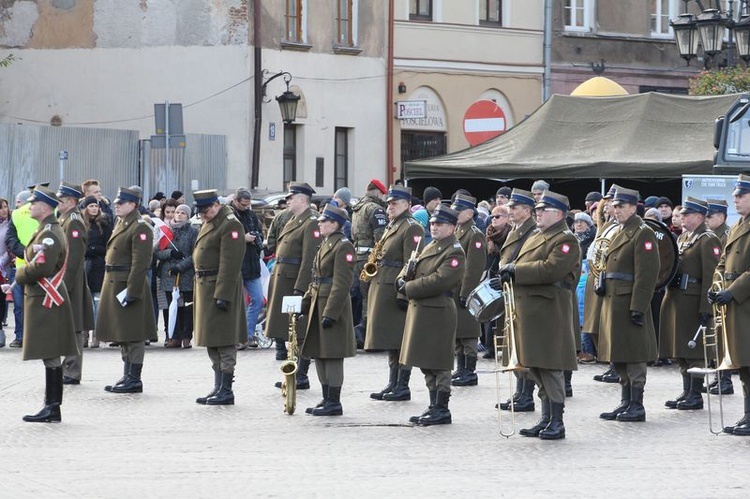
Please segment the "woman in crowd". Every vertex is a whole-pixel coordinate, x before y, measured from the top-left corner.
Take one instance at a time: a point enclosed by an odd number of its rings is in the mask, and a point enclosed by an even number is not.
[[[198,233],[198,229],[189,223],[191,211],[187,205],[179,205],[173,208],[169,205],[177,202],[170,199],[165,203],[162,211],[169,220],[169,227],[174,237],[164,250],[156,249],[155,255],[158,262],[157,267],[157,275],[160,283],[159,288],[165,292],[168,304],[173,301],[172,290],[176,285],[180,291],[180,301],[182,305],[178,307],[175,327],[172,337],[168,339],[165,346],[169,348],[190,348],[193,332],[193,291],[194,271],[192,255],[195,246]],[[165,312],[165,328],[168,327],[169,317]]]
[[[584,325],[584,317],[585,289],[589,271],[589,261],[587,257],[588,251],[591,244],[595,240],[597,228],[591,216],[584,212],[575,213],[574,220],[574,233],[581,247],[582,263],[581,273],[577,288],[580,323]],[[578,356],[578,361],[582,363],[594,363],[596,360],[596,349],[591,332],[581,332],[581,350]]]
[[[153,239],[155,252],[152,261],[150,285],[154,307],[155,320],[158,330],[158,314],[160,309],[163,315],[165,335],[165,347],[169,345],[167,330],[169,319],[169,315],[167,295],[171,293],[172,288],[163,285],[160,278],[159,260],[157,251],[172,248],[165,236],[165,231],[161,229],[162,224],[158,223],[153,224],[154,237]],[[176,200],[170,198],[161,202],[158,219],[162,221],[168,228],[173,220],[176,208],[180,205]],[[154,342],[159,340],[153,338],[149,341]]]
[[[5,241],[10,218],[10,211],[7,199],[0,198],[0,283],[10,283],[10,265],[13,260],[12,256],[8,250]],[[3,327],[6,323],[7,311],[6,293],[0,293],[0,321],[3,323],[0,326],[0,348],[5,346],[6,339]]]
[[[500,251],[512,228],[508,216],[508,207],[504,205],[500,205],[494,207],[489,218],[489,224],[486,231],[487,249],[488,254],[485,275],[488,277],[495,277],[499,269]],[[483,338],[482,342],[486,350],[482,358],[495,358],[494,331],[497,326],[496,321],[491,322],[483,324]]]
[[[94,302],[94,317],[96,317],[102,285],[105,273],[105,256],[107,243],[112,233],[112,222],[106,214],[102,212],[98,200],[93,196],[89,196],[84,201],[83,217],[89,231],[88,246],[85,256],[85,266],[88,285],[92,294]],[[94,330],[89,344],[91,348],[99,348],[99,342],[96,338],[96,331]]]

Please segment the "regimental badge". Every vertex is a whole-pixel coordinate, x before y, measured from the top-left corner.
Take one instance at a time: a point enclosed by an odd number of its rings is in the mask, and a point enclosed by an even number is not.
[[[483,245],[481,241],[476,241],[475,244],[475,248],[477,249],[481,249]]]
[[[650,241],[646,241],[644,245],[645,250],[648,251],[652,251],[653,249],[653,243]]]
[[[349,253],[346,253],[345,257],[347,262],[350,263],[354,261],[354,257],[353,254]]]
[[[139,234],[140,241],[145,242],[147,241],[147,235],[145,234]]]
[[[455,258],[453,258],[450,263],[451,267],[456,268],[458,267],[459,263],[459,261]]]
[[[74,230],[71,232],[72,238],[79,238],[79,231],[75,230]]]
[[[713,250],[714,255],[718,257],[719,256],[721,255],[721,251],[719,247],[714,247]]]
[[[563,244],[561,249],[564,254],[568,254],[570,250],[570,245],[566,244]]]
[[[316,230],[313,232],[313,236],[316,238],[320,238],[320,231]]]
[[[232,239],[234,240],[238,239],[239,236],[238,231],[232,231],[231,234]]]

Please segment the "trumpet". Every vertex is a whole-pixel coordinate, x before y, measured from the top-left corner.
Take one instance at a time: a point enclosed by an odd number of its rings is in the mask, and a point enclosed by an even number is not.
[[[696,335],[688,344],[688,348],[694,348],[698,333],[702,333],[704,360],[704,368],[688,368],[688,373],[705,377],[706,386],[709,386],[709,375],[715,375],[720,371],[738,369],[733,363],[730,355],[726,333],[726,305],[720,305],[713,303],[714,324],[711,331],[705,326],[700,326]],[[720,426],[718,430],[714,429],[710,390],[707,390],[707,405],[709,421],[709,431],[715,435],[723,433],[724,424],[723,401],[721,390],[721,386],[719,382],[719,420]],[[717,293],[726,289],[726,283],[721,272],[715,271],[713,275],[713,281],[709,293]],[[723,345],[723,359],[719,363],[719,355],[720,345]],[[710,368],[711,364],[718,367]]]
[[[287,360],[282,363],[280,369],[285,378],[282,382],[282,395],[285,399],[284,412],[290,416],[294,413],[296,406],[296,373],[298,369],[298,350],[296,329],[297,313],[289,313],[289,346],[287,356]]]
[[[495,360],[495,374],[498,417],[501,435],[507,438],[515,434],[515,402],[513,398],[513,372],[525,370],[518,359],[516,347],[514,321],[516,317],[516,310],[514,294],[514,288],[512,282],[505,282],[502,287],[505,315],[504,314],[503,334],[494,336],[494,346],[496,351]],[[500,410],[501,396],[502,373],[508,373],[508,384],[510,407],[510,424],[504,421],[503,411]],[[509,355],[505,363],[501,365],[502,347],[502,342],[508,346]]]
[[[383,253],[384,237],[382,237],[375,245],[370,253],[367,261],[364,265],[359,277],[361,281],[368,282],[374,278],[378,271],[378,267],[380,266],[380,262],[383,257]]]

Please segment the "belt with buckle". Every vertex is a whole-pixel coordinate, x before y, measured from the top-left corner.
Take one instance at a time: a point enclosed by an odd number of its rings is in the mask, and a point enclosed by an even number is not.
[[[402,268],[403,266],[403,262],[399,261],[395,261],[383,259],[381,259],[379,263],[383,266],[398,268]]]
[[[619,280],[628,281],[634,281],[634,275],[630,273],[612,272],[608,272],[603,275],[605,279]]]
[[[294,265],[301,265],[301,258],[285,257],[277,257],[276,263],[280,263]]]
[[[332,284],[333,282],[333,278],[331,277],[319,277],[317,278],[313,278],[313,285],[317,286],[323,284]]]
[[[210,269],[206,270],[196,270],[195,273],[196,276],[199,277],[213,276],[218,275],[218,269]]]
[[[130,271],[131,267],[130,265],[105,265],[105,272],[125,272]]]

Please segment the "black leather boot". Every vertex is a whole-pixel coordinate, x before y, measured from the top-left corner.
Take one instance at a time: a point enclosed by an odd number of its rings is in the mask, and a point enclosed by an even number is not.
[[[123,375],[115,384],[111,385],[106,385],[104,389],[109,392],[112,392],[114,386],[122,385],[126,381],[128,373],[130,370],[130,362],[124,360],[123,369]]]
[[[540,400],[541,404],[541,417],[533,427],[524,429],[521,429],[519,433],[523,436],[530,437],[538,437],[540,432],[547,427],[550,422],[551,418],[551,411],[550,404],[548,400]]]
[[[220,390],[221,384],[221,371],[216,369],[214,371],[215,384],[211,392],[204,397],[200,397],[196,399],[196,403],[200,404],[205,405],[208,398],[213,397]]]
[[[367,320],[363,317],[360,323],[354,327],[355,338],[358,349],[363,349],[365,344],[366,336],[366,328]]]
[[[450,395],[450,392],[438,391],[436,395],[436,402],[434,408],[426,414],[422,416],[418,419],[417,424],[424,426],[447,424],[452,424],[452,417],[448,407]]]
[[[683,389],[682,393],[675,398],[676,399],[669,400],[665,402],[665,407],[672,409],[677,408],[678,403],[686,399],[689,393],[691,385],[691,375],[685,372],[682,376]]]
[[[534,381],[527,376],[523,376],[523,389],[521,395],[515,403],[514,408],[514,412],[533,412],[535,409],[533,394],[535,386]],[[509,406],[507,410],[511,410]]]
[[[310,388],[310,384],[308,374],[309,369],[311,362],[311,358],[300,357],[298,361],[298,369],[296,374],[296,378],[297,390],[306,390]]]
[[[322,407],[317,407],[312,410],[312,416],[338,416],[343,415],[343,411],[340,399],[341,387],[328,386],[328,395],[324,402]]]
[[[573,395],[572,382],[572,371],[567,370],[565,371],[564,372],[565,392],[565,396],[568,397],[572,397]],[[563,438],[565,437],[560,437]]]
[[[719,395],[719,389],[722,395],[729,395],[734,394],[733,383],[731,377],[732,370],[723,370],[719,372],[719,379],[715,386],[713,386],[709,389],[711,395]]]
[[[743,418],[738,421],[734,426],[725,427],[724,430],[725,433],[730,433],[736,435],[742,436],[746,436],[750,435],[750,396],[744,396],[744,414]]]
[[[399,364],[398,379],[395,387],[391,392],[385,393],[382,400],[389,401],[407,401],[411,399],[409,384],[411,373],[411,367],[407,367]]]
[[[287,349],[286,344],[283,340],[279,339],[275,339],[276,356],[275,356],[276,360],[287,360],[288,356],[288,352]]]
[[[451,380],[456,379],[462,377],[466,368],[466,355],[462,352],[455,355],[456,363],[456,369],[451,376]]]
[[[644,388],[642,387],[631,386],[631,398],[630,403],[627,409],[617,415],[616,420],[623,422],[642,422],[646,421],[646,412],[643,403],[643,396]]]
[[[206,399],[206,405],[234,405],[234,395],[232,390],[233,378],[233,372],[221,372],[221,383],[219,391],[214,395]]]
[[[457,378],[452,379],[451,384],[454,386],[476,386],[478,383],[478,377],[475,371],[476,371],[477,357],[475,356],[466,356],[466,367],[463,374]]]
[[[517,402],[521,396],[523,392],[525,380],[525,377],[515,372],[516,378],[516,389],[512,397],[513,402]],[[499,408],[502,410],[510,410],[511,399],[508,399],[507,401],[500,403]],[[497,405],[495,408],[498,409]]]
[[[550,402],[551,416],[549,424],[544,429],[539,432],[539,438],[542,439],[552,440],[565,438],[565,428],[563,422],[564,403]]]
[[[123,383],[113,386],[110,391],[113,393],[140,393],[143,391],[143,387],[141,379],[143,364],[138,364],[130,363],[128,372]]]
[[[389,368],[389,382],[381,391],[372,393],[370,394],[370,398],[377,400],[383,400],[384,395],[392,391],[395,387],[398,379],[399,369],[399,365],[395,364]]]
[[[61,422],[61,414],[60,407],[62,402],[63,382],[62,367],[56,367],[54,368],[45,368],[45,395],[44,406],[39,412],[34,415],[27,415],[22,418],[26,422],[42,422],[46,423]]]
[[[325,403],[328,396],[329,385],[321,385],[322,389],[322,393],[323,397],[321,401],[314,407],[312,407],[306,408],[305,412],[308,414],[312,414],[314,409],[316,409],[324,406]]]
[[[614,367],[611,363],[609,369],[600,375],[596,375],[592,378],[597,381],[608,383],[619,383],[620,381],[619,376],[614,368]]]
[[[703,409],[704,404],[701,392],[701,388],[704,383],[704,376],[691,376],[690,390],[688,396],[677,404],[677,409],[682,410],[696,410]]]
[[[622,384],[621,387],[621,404],[612,410],[614,411],[601,413],[599,417],[605,420],[616,420],[618,415],[626,410],[630,404],[631,393],[631,389],[629,384]]]
[[[409,422],[413,423],[417,423],[421,417],[426,416],[429,412],[433,410],[436,403],[437,394],[437,390],[429,390],[429,394],[430,402],[429,406],[422,414],[410,417]]]

